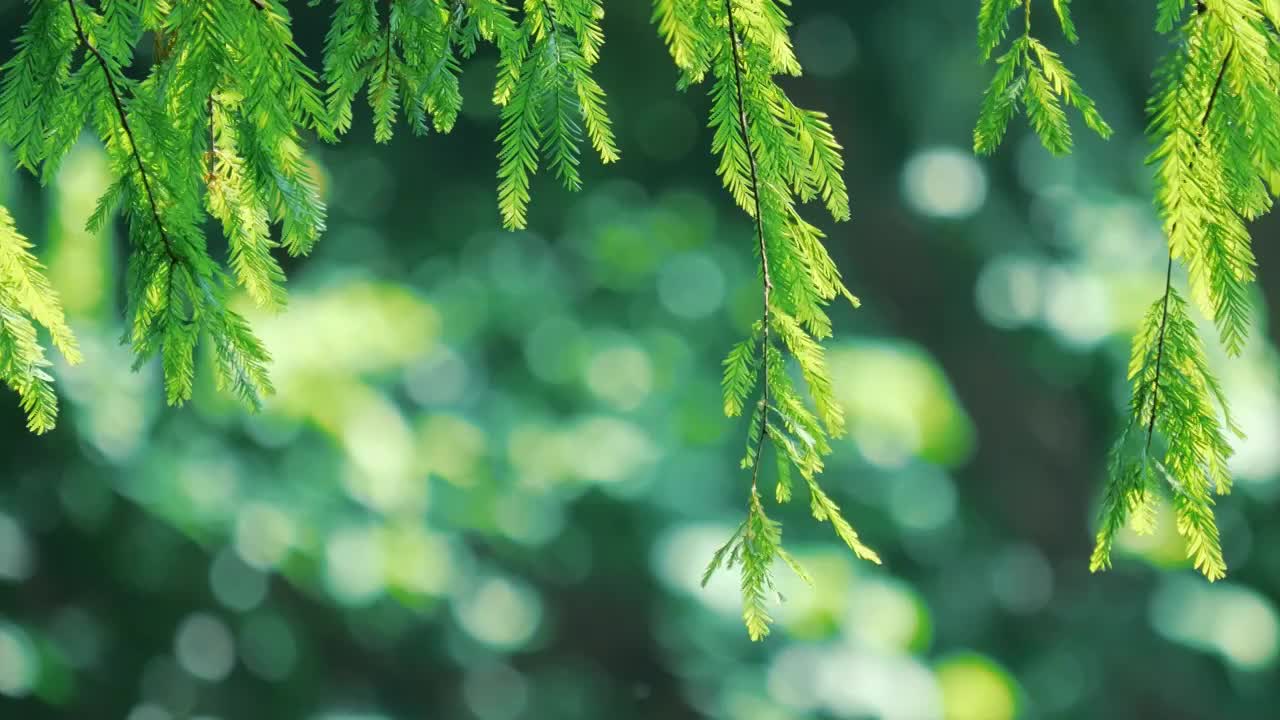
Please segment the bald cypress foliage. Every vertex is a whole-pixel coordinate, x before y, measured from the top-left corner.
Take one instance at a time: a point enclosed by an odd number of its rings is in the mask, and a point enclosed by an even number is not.
[[[217,385],[255,407],[272,391],[269,356],[248,322],[230,306],[237,293],[263,309],[281,311],[288,303],[281,255],[305,256],[323,234],[327,214],[306,148],[309,141],[335,142],[350,131],[356,103],[368,104],[375,141],[387,143],[402,126],[419,135],[450,132],[462,110],[461,73],[482,44],[491,46],[499,58],[491,100],[499,109],[496,161],[498,218],[509,230],[526,227],[536,174],[545,170],[571,191],[581,189],[584,155],[609,165],[621,158],[604,90],[593,75],[605,47],[603,0],[315,0],[331,18],[318,62],[303,57],[282,0],[29,0],[28,18],[11,56],[0,68],[0,142],[11,148],[16,164],[48,183],[76,140],[86,131],[99,138],[110,160],[112,182],[88,223],[93,229],[120,216],[128,227],[126,334],[139,365],[159,357],[168,403],[179,406],[193,395],[198,346],[209,343]],[[717,562],[742,566],[746,624],[753,639],[763,637],[770,622],[765,604],[774,559],[792,560],[780,546],[781,528],[765,514],[760,488],[765,454],[776,469],[776,501],[807,491],[812,511],[861,557],[877,560],[817,481],[832,439],[845,431],[820,344],[833,333],[826,307],[837,298],[857,304],[823,245],[823,233],[803,216],[800,207],[812,200],[840,222],[850,217],[841,148],[824,113],[794,105],[773,78],[801,73],[788,33],[787,4],[778,0],[654,0],[655,29],[671,50],[682,89],[709,80],[717,171],[734,201],[751,217],[755,231],[742,250],[756,253],[762,280],[761,314],[750,337],[733,349],[725,363],[724,412],[749,417],[745,468],[750,474],[746,522]],[[74,342],[28,243],[5,213],[0,222],[0,379],[17,391],[35,432],[53,428],[57,404],[37,323],[69,360],[77,360]],[[215,228],[225,237],[226,257],[212,255],[205,231]],[[143,41],[155,48],[151,65],[134,62]]]
[[[1109,569],[1115,535],[1128,524],[1143,533],[1151,529],[1156,491],[1167,491],[1190,561],[1211,581],[1223,577],[1227,571],[1214,514],[1214,496],[1227,494],[1232,486],[1227,462],[1232,453],[1230,438],[1242,434],[1232,420],[1223,391],[1207,363],[1204,344],[1191,313],[1195,305],[1217,327],[1219,341],[1229,356],[1242,353],[1252,319],[1249,287],[1256,273],[1248,223],[1271,210],[1280,164],[1280,43],[1275,26],[1280,6],[1271,0],[1156,0],[1155,30],[1170,37],[1172,47],[1156,70],[1147,134],[1154,148],[1147,161],[1155,173],[1155,203],[1169,246],[1164,289],[1144,318],[1134,339],[1129,374],[1133,394],[1127,424],[1112,452],[1091,570]],[[998,144],[1019,100],[1046,148],[1060,155],[1070,150],[1070,135],[1062,112],[1042,90],[1047,85],[1105,137],[1108,133],[1070,75],[1030,35],[1030,0],[1022,3],[1027,31],[998,62],[996,78],[985,97],[975,132],[975,151],[989,154]],[[1015,0],[983,0],[979,16],[979,46],[984,59],[1007,32],[1008,17],[1020,4]],[[1053,0],[1066,39],[1077,40],[1066,0]],[[1174,270],[1179,264],[1186,273],[1188,302],[1177,286]]]

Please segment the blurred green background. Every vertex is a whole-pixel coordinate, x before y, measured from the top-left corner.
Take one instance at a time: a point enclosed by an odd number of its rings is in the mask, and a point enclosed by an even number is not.
[[[1005,720],[1031,718],[1250,720],[1276,717],[1280,527],[1273,519],[1280,479],[1280,379],[1275,348],[1279,257],[1273,220],[1257,224],[1259,326],[1243,358],[1229,362],[1211,349],[1249,439],[1237,444],[1238,491],[1219,505],[1230,577],[1210,586],[1188,569],[1169,516],[1153,538],[1126,537],[1114,572],[1092,577],[1086,568],[1106,451],[1125,415],[1128,337],[1162,286],[1165,246],[1151,207],[1142,112],[1150,68],[1167,45],[1152,31],[1154,4],[1074,3],[1084,45],[1067,49],[1047,15],[1035,17],[1042,36],[1064,54],[1117,132],[1107,144],[1081,131],[1073,158],[1053,160],[1020,125],[994,160],[969,155],[971,123],[991,68],[979,65],[972,35],[977,2],[803,0],[791,10],[805,77],[784,82],[799,102],[828,111],[847,150],[855,222],[829,228],[831,248],[864,309],[837,308],[831,363],[853,430],[838,446],[825,481],[885,566],[860,564],[798,504],[779,511],[789,544],[817,579],[813,589],[785,580],[776,633],[761,645],[747,642],[732,574],[698,588],[701,567],[743,514],[748,479],[737,468],[745,427],[720,416],[719,361],[755,316],[758,296],[749,225],[716,182],[702,88],[682,95],[642,0],[610,1],[600,70],[624,154],[617,167],[589,166],[587,190],[569,195],[547,177],[537,181],[530,232],[502,233],[495,205],[491,53],[467,66],[465,115],[454,134],[373,145],[366,112],[341,146],[312,145],[331,212],[330,230],[312,257],[289,262],[291,304],[284,314],[253,318],[274,356],[278,396],[256,417],[205,385],[188,409],[165,409],[156,366],[134,373],[118,340],[122,235],[81,230],[108,178],[102,151],[86,137],[47,189],[1,165],[0,197],[37,244],[78,330],[88,361],[56,370],[66,411],[55,434],[32,437],[12,396],[0,403],[0,718],[590,720],[849,718],[885,720]],[[329,10],[295,4],[297,35],[315,63]],[[0,0],[0,59],[8,57],[25,8]]]

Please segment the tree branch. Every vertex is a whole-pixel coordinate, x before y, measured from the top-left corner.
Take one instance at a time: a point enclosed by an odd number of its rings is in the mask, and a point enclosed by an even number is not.
[[[166,253],[173,264],[181,264],[183,259],[176,251],[164,227],[150,180],[139,152],[135,137],[128,120],[126,110],[108,62],[98,49],[90,43],[84,31],[75,6],[75,0],[68,0],[68,5],[78,40],[96,60],[103,73],[122,127],[130,144],[130,152],[134,159],[140,176],[142,185]]]
[[[1152,401],[1151,414],[1148,422],[1145,449],[1149,452],[1152,443],[1156,421],[1159,397],[1159,387],[1165,343],[1173,263],[1173,254],[1170,250],[1166,271],[1165,288],[1157,347],[1155,371],[1152,383]],[[1206,107],[1200,122],[1201,128],[1206,127],[1223,82],[1226,71],[1234,50],[1233,45],[1224,56]]]
[[[383,61],[384,71],[384,82],[387,82],[391,74],[392,46],[392,17],[394,4],[394,0],[388,0],[387,5],[387,13],[385,35],[385,53]]]
[[[770,326],[772,282],[770,272],[767,247],[760,201],[760,186],[755,152],[751,142],[747,114],[745,105],[742,72],[742,62],[732,0],[724,0],[731,43],[740,134],[748,157],[758,243],[761,257],[763,284],[762,343],[762,373],[761,424],[756,444],[756,452],[752,475],[752,488],[754,493],[757,487],[762,450],[767,431],[770,394],[769,371]]]

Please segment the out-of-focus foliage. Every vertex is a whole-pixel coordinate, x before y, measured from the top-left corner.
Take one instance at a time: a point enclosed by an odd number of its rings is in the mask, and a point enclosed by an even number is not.
[[[22,174],[0,174],[0,199],[38,248],[87,362],[51,368],[65,400],[58,430],[34,439],[16,402],[0,404],[0,716],[24,718],[478,718],[747,718],[1271,720],[1278,647],[1280,411],[1274,285],[1266,274],[1248,288],[1253,329],[1239,359],[1206,341],[1204,353],[1248,439],[1235,443],[1233,501],[1215,507],[1229,578],[1209,585],[1190,568],[1169,502],[1156,501],[1154,533],[1116,535],[1112,573],[1089,576],[1090,522],[1098,515],[1107,446],[1127,423],[1129,339],[1163,287],[1167,256],[1151,196],[1141,107],[1158,54],[1148,12],[1074,2],[1075,23],[1090,47],[1061,51],[1116,131],[1108,144],[1081,133],[1071,158],[1053,158],[1016,123],[989,164],[970,156],[971,129],[989,70],[975,61],[971,26],[976,3],[811,1],[793,5],[795,51],[807,74],[778,81],[800,106],[824,108],[844,145],[856,223],[817,222],[863,308],[833,303],[828,365],[850,435],[832,443],[824,485],[885,564],[860,563],[797,503],[768,513],[787,524],[786,544],[817,582],[812,589],[781,571],[770,641],[751,645],[742,630],[739,584],[723,573],[698,588],[706,560],[740,522],[749,481],[736,469],[745,428],[721,418],[719,361],[760,316],[752,227],[715,180],[705,97],[670,92],[678,76],[655,32],[610,32],[649,21],[648,5],[610,2],[597,78],[610,96],[622,161],[606,170],[584,156],[582,194],[562,193],[548,177],[523,233],[497,232],[493,200],[493,49],[481,48],[451,140],[402,134],[375,146],[371,113],[358,107],[343,145],[316,151],[316,190],[330,207],[326,237],[306,259],[279,258],[292,283],[288,310],[276,315],[237,295],[232,306],[253,322],[270,354],[277,393],[256,416],[214,390],[212,373],[200,362],[188,410],[166,411],[155,364],[131,374],[129,349],[118,346],[122,231],[83,228],[110,176],[109,156],[88,137],[77,140],[44,190]],[[318,63],[329,8],[290,7],[307,57]],[[26,7],[0,3],[0,34],[15,35]],[[1261,267],[1275,266],[1275,243],[1258,242]],[[1268,216],[1252,229],[1264,238],[1276,227]]]

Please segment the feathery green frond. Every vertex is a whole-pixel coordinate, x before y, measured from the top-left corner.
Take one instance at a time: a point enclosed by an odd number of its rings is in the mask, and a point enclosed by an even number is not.
[[[1270,23],[1273,29],[1280,29],[1280,0],[1261,0],[1261,9],[1268,22]]]
[[[1085,93],[1057,55],[1031,34],[1030,3],[1013,0],[983,0],[979,16],[979,47],[984,60],[988,60],[1003,38],[1008,26],[1008,16],[1021,4],[1025,18],[1025,32],[1013,40],[1008,50],[996,59],[997,69],[984,96],[974,131],[974,150],[980,154],[992,154],[1001,143],[1010,121],[1021,104],[1031,125],[1046,149],[1057,156],[1071,152],[1073,140],[1064,106],[1073,107],[1080,113],[1087,127],[1105,139],[1113,132],[1100,115],[1093,100]],[[1072,44],[1079,40],[1069,12],[1069,0],[1053,0],[1053,6],[1065,36]]]
[[[1182,12],[1187,4],[1187,0],[1157,0],[1157,18],[1156,27],[1158,31],[1162,33],[1169,32],[1182,18]]]
[[[701,83],[710,69],[715,52],[720,43],[720,31],[710,24],[713,19],[712,4],[698,0],[655,0],[653,18],[676,66],[681,71],[680,89]]]
[[[1059,100],[1042,68],[1032,65],[1027,76],[1026,90],[1023,97],[1028,119],[1045,148],[1055,155],[1064,155],[1070,152],[1072,144],[1071,134],[1067,119]]]
[[[351,127],[354,104],[362,89],[367,88],[367,101],[373,116],[375,141],[387,142],[393,137],[397,114],[401,114],[414,133],[423,136],[433,129],[443,134],[451,131],[463,106],[460,81],[464,61],[475,53],[481,41],[492,43],[500,52],[500,65],[515,70],[511,77],[499,76],[499,85],[512,82],[526,59],[528,37],[512,18],[513,9],[502,0],[337,0],[325,44],[324,75],[328,85],[327,106],[334,134],[346,133]],[[511,88],[495,94],[495,102],[504,106]],[[537,9],[529,2],[525,9],[529,14]]]
[[[722,384],[725,416],[735,417],[741,414],[747,399],[757,385],[759,376],[759,364],[757,360],[758,332],[733,346],[723,363],[724,369]]]
[[[743,599],[743,619],[752,640],[760,640],[769,634],[772,620],[768,607],[768,593],[775,588],[772,577],[772,565],[781,544],[781,524],[766,516],[758,493],[752,491],[746,525],[741,536],[741,550],[738,555],[741,566],[741,588]]]
[[[57,398],[52,388],[53,379],[46,369],[51,365],[37,335],[36,324],[44,326],[49,333],[53,344],[71,365],[80,362],[81,356],[75,339],[65,320],[59,298],[50,285],[39,262],[31,253],[32,246],[19,231],[7,210],[0,205],[0,380],[18,394],[20,405],[27,414],[29,430],[42,434],[55,426],[58,409]]]
[[[1030,45],[1043,75],[1055,94],[1061,97],[1065,102],[1079,111],[1086,125],[1103,139],[1108,139],[1113,131],[1099,114],[1093,101],[1083,91],[1057,55],[1037,40],[1030,38]]]
[[[510,229],[524,228],[526,221],[525,216],[530,197],[531,176],[537,172],[542,141],[540,111],[532,81],[517,84],[501,112],[501,128],[498,138],[499,145],[498,198],[504,226]],[[520,75],[527,76],[541,75],[541,55],[532,54],[525,59]]]
[[[824,308],[839,296],[858,306],[823,244],[823,233],[799,214],[799,204],[819,198],[836,221],[850,219],[842,151],[826,114],[796,106],[776,82],[773,76],[800,72],[787,31],[789,22],[776,0],[727,0],[722,3],[699,3],[688,0],[654,0],[654,18],[680,73],[678,87],[683,88],[710,77],[712,152],[719,157],[717,172],[734,202],[752,219],[763,288],[761,315],[748,338],[733,347],[725,361],[722,386],[726,416],[739,416],[758,387],[760,392],[749,419],[743,468],[751,472],[751,496],[746,523],[731,542],[727,563],[722,548],[707,571],[741,562],[744,620],[752,640],[766,636],[770,618],[764,599],[772,586],[767,566],[776,556],[804,573],[780,547],[780,527],[765,516],[757,489],[767,441],[777,457],[776,501],[786,503],[792,496],[792,468],[798,471],[809,486],[816,519],[831,520],[839,535],[861,559],[876,559],[818,484],[824,456],[831,452],[830,438],[844,434],[844,413],[835,399],[820,340],[831,335],[831,321]],[[787,357],[793,359],[804,387],[797,388],[787,368]]]
[[[838,505],[830,499],[818,484],[811,478],[807,480],[810,493],[810,508],[814,518],[820,521],[830,521],[837,535],[854,553],[858,558],[878,564],[882,563],[879,555],[863,543],[857,533],[843,516]]]
[[[1241,352],[1250,323],[1250,293],[1256,264],[1246,223],[1269,211],[1272,201],[1268,186],[1280,173],[1280,52],[1266,21],[1277,4],[1247,0],[1204,0],[1184,21],[1185,0],[1157,0],[1157,28],[1161,32],[1177,31],[1177,45],[1156,70],[1157,89],[1149,105],[1149,134],[1156,146],[1147,162],[1156,166],[1156,201],[1168,240],[1170,254],[1164,294],[1149,313],[1135,339],[1130,374],[1134,394],[1129,425],[1112,451],[1100,526],[1090,567],[1095,571],[1109,567],[1116,534],[1128,523],[1150,528],[1155,487],[1163,481],[1170,486],[1177,523],[1195,567],[1213,581],[1226,572],[1213,514],[1212,489],[1224,494],[1229,487],[1227,430],[1238,433],[1227,412],[1223,394],[1211,372],[1185,303],[1172,285],[1175,259],[1188,270],[1191,297],[1213,318],[1229,354]],[[974,133],[975,152],[991,154],[998,146],[1020,104],[1044,146],[1056,155],[1070,152],[1073,141],[1064,108],[1077,108],[1088,127],[1105,138],[1112,132],[1055,52],[1031,35],[1031,0],[982,0],[977,41],[984,60],[989,58],[1007,31],[1009,13],[1022,4],[1025,30],[997,60],[996,72],[985,95]],[[1078,40],[1067,0],[1053,0],[1053,7],[1068,42]]]
[[[1171,488],[1178,532],[1184,537],[1192,564],[1211,581],[1225,576],[1226,568],[1213,511],[1213,493],[1226,494],[1232,483],[1226,463],[1232,452],[1226,433],[1240,434],[1227,409],[1224,393],[1209,369],[1200,340],[1183,299],[1172,286],[1173,262],[1179,259],[1187,269],[1192,299],[1213,318],[1228,354],[1240,354],[1251,322],[1248,285],[1254,278],[1254,260],[1247,222],[1270,210],[1271,198],[1263,179],[1274,177],[1280,162],[1280,98],[1274,92],[1280,73],[1271,32],[1258,5],[1244,0],[1208,0],[1179,27],[1178,44],[1157,69],[1157,91],[1150,104],[1149,134],[1156,145],[1148,161],[1156,167],[1156,202],[1168,240],[1170,256],[1164,296],[1151,311],[1135,340],[1130,372],[1134,393],[1130,426],[1113,452],[1110,481],[1103,505],[1103,518],[1091,564],[1093,570],[1108,568],[1115,534],[1132,515],[1149,515],[1150,487],[1163,478]],[[1186,3],[1166,0],[1159,5],[1159,30],[1172,31]],[[1132,438],[1146,437],[1137,451]]]
[[[502,107],[499,136],[499,206],[505,226],[511,230],[525,227],[531,179],[544,159],[568,190],[581,188],[580,165],[581,145],[586,137],[604,164],[615,162],[620,156],[605,106],[604,92],[590,73],[598,58],[603,39],[600,23],[604,10],[599,0],[577,0],[554,3],[549,0],[525,0],[525,13],[511,40],[498,46],[501,54],[494,101]]]
[[[1192,298],[1217,324],[1222,342],[1232,355],[1241,352],[1250,324],[1249,284],[1254,280],[1255,260],[1246,223],[1271,209],[1271,197],[1263,178],[1272,178],[1280,167],[1280,98],[1273,89],[1280,83],[1280,66],[1272,56],[1270,33],[1258,8],[1242,0],[1218,0],[1186,22],[1179,45],[1156,73],[1160,88],[1152,102],[1149,132],[1157,146],[1148,160],[1157,167],[1157,203],[1173,256],[1188,268]]]
[[[1026,81],[1025,75],[1019,72],[1025,56],[1021,49],[1022,39],[1017,39],[1009,51],[997,58],[997,69],[985,93],[974,132],[974,150],[980,154],[992,154],[1001,144],[1009,123],[1017,111]]]
[[[993,51],[1002,43],[1009,26],[1009,15],[1020,5],[1022,0],[983,0],[979,7],[978,30],[978,43],[983,61],[989,59]]]
[[[1134,387],[1129,426],[1113,450],[1102,511],[1102,520],[1090,566],[1093,571],[1109,568],[1111,550],[1116,533],[1135,515],[1143,526],[1149,526],[1151,495],[1163,479],[1172,497],[1177,529],[1186,541],[1189,559],[1210,581],[1223,577],[1226,571],[1213,510],[1213,493],[1224,494],[1231,488],[1227,462],[1232,452],[1226,433],[1235,432],[1222,390],[1209,369],[1202,342],[1183,298],[1173,288],[1149,310],[1134,341],[1129,377]]]
[[[715,552],[702,577],[702,585],[706,584],[717,570],[740,566],[740,585],[743,598],[743,620],[751,639],[757,641],[767,636],[773,619],[769,609],[770,595],[776,592],[772,571],[775,561],[781,560],[804,581],[811,584],[811,579],[794,557],[782,548],[782,531],[781,524],[767,516],[758,492],[753,489],[749,498],[747,516],[727,542]]]
[[[1089,565],[1091,572],[1110,569],[1112,565],[1112,551],[1117,536],[1127,526],[1148,534],[1153,528],[1155,480],[1152,464],[1144,445],[1145,434],[1131,422],[1109,454],[1108,478],[1100,512],[1100,523]]]
[[[76,115],[83,124],[83,112],[73,112],[79,105],[58,92],[49,92],[50,88],[65,87],[73,81],[72,64],[76,35],[70,20],[69,5],[61,2],[32,2],[29,18],[16,42],[16,54],[0,68],[0,142],[12,147],[17,165],[34,173],[49,157],[60,157],[62,153],[53,146],[56,140],[68,144],[66,128],[74,124]]]
[[[731,563],[736,561],[736,553],[735,549],[738,545],[740,536],[747,525],[745,519],[726,542],[715,551],[705,570],[701,580],[701,585],[705,587],[717,571],[723,567],[729,567]]]
[[[212,102],[214,110],[211,119],[214,139],[206,200],[210,213],[220,221],[228,239],[231,253],[230,264],[239,282],[255,302],[264,307],[276,308],[285,305],[284,272],[270,252],[276,244],[270,234],[270,216],[264,200],[251,185],[237,147],[238,139],[234,122],[216,99]]]
[[[1070,12],[1070,4],[1071,0],[1053,0],[1053,6],[1064,36],[1070,43],[1074,44],[1078,42],[1079,38],[1073,21]]]

